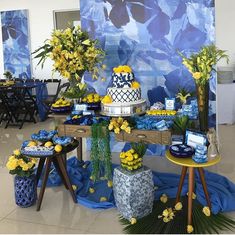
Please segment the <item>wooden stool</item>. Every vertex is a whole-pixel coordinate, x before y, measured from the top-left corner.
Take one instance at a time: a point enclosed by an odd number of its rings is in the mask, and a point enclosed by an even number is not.
[[[51,163],[53,163],[55,167],[55,168],[60,176],[65,188],[69,190],[74,202],[77,203],[77,201],[76,196],[72,187],[72,185],[68,176],[66,168],[66,153],[73,151],[74,149],[78,147],[79,143],[76,139],[73,143],[68,146],[63,148],[62,152],[58,153],[53,154],[55,155],[45,156],[25,156],[32,158],[39,158],[39,162],[36,175],[36,185],[38,185],[38,182],[41,176],[44,165],[45,165],[45,170],[40,191],[38,200],[37,205],[37,211],[41,210],[40,209],[46,186],[46,185],[50,171]]]
[[[199,173],[200,178],[203,188],[207,203],[208,206],[211,210],[211,204],[210,199],[205,180],[203,167],[206,167],[214,165],[218,163],[221,159],[220,155],[209,159],[208,162],[199,164],[193,161],[192,158],[177,158],[171,155],[171,154],[168,149],[166,152],[166,156],[168,160],[178,165],[181,165],[182,167],[181,175],[177,193],[176,198],[176,203],[180,202],[180,197],[184,181],[187,171],[188,170],[189,171],[188,190],[188,225],[192,225],[192,205],[194,186],[194,169],[197,169]]]

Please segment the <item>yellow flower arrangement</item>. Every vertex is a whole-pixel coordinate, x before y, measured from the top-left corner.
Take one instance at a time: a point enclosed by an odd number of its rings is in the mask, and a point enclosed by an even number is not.
[[[84,102],[91,103],[95,103],[99,102],[104,98],[99,95],[100,94],[95,93],[91,93],[87,95],[81,100]]]
[[[211,77],[211,72],[216,69],[214,69],[214,65],[216,65],[218,61],[224,58],[228,61],[228,57],[225,53],[225,51],[219,49],[213,44],[211,45],[205,46],[201,48],[199,52],[197,54],[193,54],[189,57],[188,58],[181,53],[179,53],[182,58],[183,58],[183,62],[182,62],[192,75],[195,80],[196,84],[206,84],[209,80]]]
[[[103,104],[108,104],[112,103],[112,98],[108,95],[107,95],[103,97],[101,101]]]
[[[64,30],[54,30],[51,35],[51,38],[46,40],[44,45],[39,48],[32,53],[37,55],[34,58],[40,59],[38,63],[39,64],[41,63],[43,68],[44,63],[47,58],[51,58],[54,62],[53,67],[53,72],[59,72],[61,76],[68,79],[75,78],[78,82],[81,78],[81,77],[85,71],[92,73],[93,80],[98,78],[99,69],[102,69],[102,62],[104,58],[105,53],[99,46],[97,40],[91,40],[87,32],[81,30],[80,26],[73,27],[70,27]]]
[[[36,162],[37,164],[37,159],[33,158],[29,158],[22,155],[21,156],[20,150],[16,149],[18,150],[14,150],[14,152],[12,156],[10,156],[6,165],[7,169],[8,169],[10,174],[16,174],[16,175],[29,177],[33,172],[33,167],[34,169]]]
[[[135,89],[136,89],[140,88],[140,84],[136,81],[134,81],[131,83],[131,87]]]
[[[146,113],[148,115],[163,115],[172,116],[176,115],[177,111],[173,110],[147,110]]]
[[[145,144],[143,143],[132,143],[132,148],[125,152],[121,152],[120,155],[121,166],[125,169],[129,170],[130,171],[136,170],[142,167],[143,165],[143,157],[145,153],[147,148]]]
[[[114,73],[131,73],[132,71],[131,67],[127,66],[129,65],[124,65],[122,66],[114,67],[113,70]]]
[[[110,120],[110,124],[109,124],[108,128],[111,132],[112,130],[117,134],[119,134],[121,130],[122,130],[129,134],[131,133],[131,129],[130,125],[127,120],[125,120],[121,117],[117,117],[119,118],[113,118]]]

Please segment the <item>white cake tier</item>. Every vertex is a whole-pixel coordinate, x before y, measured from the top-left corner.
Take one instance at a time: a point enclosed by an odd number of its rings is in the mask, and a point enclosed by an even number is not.
[[[146,100],[140,99],[142,100],[134,101],[136,102],[131,102],[123,103],[115,102],[108,104],[101,104],[101,114],[105,115],[106,116],[111,116],[115,117],[122,116],[131,116],[135,114],[144,114],[146,111],[147,106],[146,104]]]
[[[121,72],[123,73],[113,73],[112,76],[112,87],[121,88],[130,88],[133,81],[134,81],[134,77],[133,73],[127,73]]]
[[[113,102],[133,102],[137,101],[141,99],[141,89],[139,88],[136,89],[132,88],[114,88],[112,87],[107,89],[107,95],[109,95],[112,99]]]

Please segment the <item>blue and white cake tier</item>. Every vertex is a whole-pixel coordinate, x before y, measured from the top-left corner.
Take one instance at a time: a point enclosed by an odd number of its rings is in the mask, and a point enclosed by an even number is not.
[[[123,72],[121,73],[113,73],[112,76],[112,87],[119,88],[130,88],[133,81],[134,81],[134,77],[133,73],[129,73]]]
[[[141,90],[140,88],[134,89],[136,88],[118,88],[112,87],[107,89],[107,95],[108,95],[112,98],[112,102],[122,102],[120,103],[129,102],[133,102],[137,101],[141,99]]]

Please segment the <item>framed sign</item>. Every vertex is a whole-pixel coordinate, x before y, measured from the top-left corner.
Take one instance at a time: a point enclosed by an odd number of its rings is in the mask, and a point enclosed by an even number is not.
[[[196,148],[197,145],[202,145],[206,146],[207,144],[207,139],[206,135],[200,132],[198,132],[190,130],[186,130],[185,139],[185,144],[194,148]]]
[[[165,98],[165,109],[168,110],[175,110],[175,98]]]
[[[74,26],[81,25],[80,18],[80,10],[78,9],[72,9],[70,10],[57,10],[53,11],[54,24],[54,28],[57,29],[63,30],[71,26]]]

